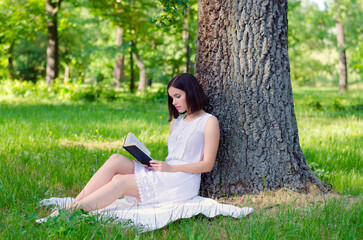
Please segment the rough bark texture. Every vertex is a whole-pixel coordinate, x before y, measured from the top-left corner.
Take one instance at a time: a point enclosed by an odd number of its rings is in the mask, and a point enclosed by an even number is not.
[[[307,185],[313,183],[322,186],[322,182],[315,176],[306,164],[304,155],[300,147],[296,119],[294,112],[288,55],[287,22],[287,0],[261,0],[257,1],[247,0],[224,0],[220,1],[200,0],[198,11],[198,31],[196,55],[196,76],[201,82],[210,101],[208,110],[218,118],[221,126],[221,140],[215,167],[211,173],[203,174],[201,190],[205,194],[226,195],[248,193],[257,193],[265,189],[275,190],[284,187],[300,191],[307,190]]]
[[[124,77],[124,58],[123,54],[120,54],[115,64],[114,69],[113,75],[114,85],[117,88],[121,87],[120,86],[120,82]],[[122,45],[123,39],[123,31],[121,28],[117,27],[116,32],[116,46],[120,47]]]
[[[47,57],[46,72],[46,80],[48,85],[51,85],[54,79],[58,78],[58,42],[57,19],[57,13],[60,7],[61,0],[58,1],[46,0],[46,13],[47,17],[48,37],[48,43],[46,53]]]
[[[346,57],[344,43],[344,32],[343,25],[339,20],[336,24],[337,32],[337,42],[339,54],[339,93],[342,93],[346,92],[347,88],[347,70]]]

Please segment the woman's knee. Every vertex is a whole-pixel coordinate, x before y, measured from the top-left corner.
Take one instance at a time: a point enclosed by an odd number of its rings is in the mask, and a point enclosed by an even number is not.
[[[116,173],[127,174],[132,174],[134,170],[134,165],[133,161],[122,155],[118,154],[114,154],[106,161],[105,165],[106,167],[112,170]]]
[[[120,154],[112,154],[108,160],[106,161],[110,164],[117,165],[122,164],[122,163],[127,161],[127,158]]]
[[[126,158],[123,156],[123,155],[115,153],[116,154],[112,154],[109,159],[110,160],[123,161],[121,160]]]
[[[127,185],[131,185],[129,184],[130,180],[129,182],[129,176],[127,175],[121,174],[117,174],[112,177],[111,182],[112,182],[118,185],[122,185],[126,186]]]
[[[139,197],[139,192],[137,186],[136,180],[134,175],[132,174],[125,174],[127,175],[121,174],[117,174],[112,178],[111,183],[116,187],[123,190],[123,194],[136,197]]]

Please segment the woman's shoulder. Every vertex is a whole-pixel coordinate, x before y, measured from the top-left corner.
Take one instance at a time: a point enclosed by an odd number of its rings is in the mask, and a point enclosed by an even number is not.
[[[201,130],[205,130],[205,128],[207,125],[211,125],[214,126],[219,125],[217,118],[213,115],[209,113],[205,113],[202,117],[202,124],[200,124],[201,126],[200,125]]]
[[[217,121],[218,123],[218,121],[217,117],[212,114],[206,112],[204,115],[204,119],[207,121],[210,121],[208,120],[213,121]],[[212,119],[214,120],[209,120]]]
[[[220,130],[219,122],[217,118],[214,115],[210,114],[207,119],[204,126],[204,134],[208,133],[206,132],[212,133],[212,135],[216,135]]]

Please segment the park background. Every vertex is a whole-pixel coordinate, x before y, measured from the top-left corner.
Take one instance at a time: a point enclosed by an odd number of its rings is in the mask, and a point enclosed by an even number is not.
[[[168,130],[165,85],[175,74],[186,71],[193,73],[194,67],[197,18],[197,1],[189,1],[189,7],[167,5],[167,1],[62,1],[56,15],[59,50],[56,70],[53,64],[47,72],[48,22],[55,17],[46,14],[46,1],[26,1],[0,1],[0,19],[0,200],[1,238],[48,237],[64,238],[71,237],[95,238],[134,237],[137,231],[106,223],[100,223],[91,217],[84,217],[78,212],[43,225],[37,225],[33,219],[44,216],[50,211],[37,205],[40,200],[47,197],[75,195],[109,155],[115,152],[126,154],[121,148],[124,135],[132,130],[148,147],[156,158],[163,159],[167,153],[166,144]],[[363,139],[362,62],[362,1],[342,1],[321,1],[319,5],[314,1],[289,1],[289,54],[295,106],[302,149],[310,167],[320,179],[331,184],[337,194],[323,195],[302,195],[284,189],[276,193],[268,192],[262,194],[218,199],[239,206],[252,205],[257,211],[247,219],[235,219],[220,217],[210,220],[202,216],[178,221],[158,231],[135,236],[142,238],[158,237],[169,238],[175,233],[184,238],[275,238],[362,239],[362,153],[361,143]],[[339,89],[339,57],[345,50],[347,73],[347,89]],[[344,44],[338,48],[336,22],[341,22],[344,30]]]

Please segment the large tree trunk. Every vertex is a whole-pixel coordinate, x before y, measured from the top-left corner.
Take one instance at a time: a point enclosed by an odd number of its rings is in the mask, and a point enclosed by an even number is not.
[[[257,193],[266,189],[273,190],[285,187],[300,191],[306,191],[309,184],[324,185],[307,166],[304,155],[300,147],[292,94],[288,54],[287,23],[287,0],[263,0],[259,1],[243,0],[220,1],[200,0],[198,11],[198,32],[196,52],[196,76],[201,82],[210,101],[208,110],[218,118],[221,126],[221,140],[215,167],[211,173],[203,174],[201,189],[204,194],[226,195],[248,193]]]
[[[345,93],[347,90],[347,69],[346,58],[344,42],[344,33],[343,24],[338,20],[336,24],[337,32],[337,42],[339,54],[339,93]]]
[[[115,64],[114,69],[113,76],[114,82],[114,86],[117,88],[121,87],[120,86],[120,81],[122,81],[124,77],[124,58],[123,54],[120,54]],[[116,46],[120,47],[122,45],[123,39],[123,31],[121,28],[117,27],[116,32]]]
[[[61,0],[55,1],[50,0],[46,0],[46,13],[47,17],[48,35],[48,43],[46,53],[47,53],[46,74],[46,80],[48,85],[51,85],[54,79],[58,77],[58,42],[57,19],[57,14],[59,10],[61,4]]]

